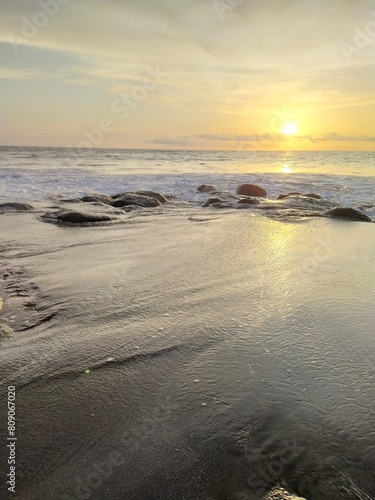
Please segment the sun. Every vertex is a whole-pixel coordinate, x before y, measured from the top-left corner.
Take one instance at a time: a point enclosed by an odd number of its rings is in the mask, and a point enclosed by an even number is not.
[[[282,130],[282,133],[286,135],[290,136],[294,135],[298,133],[298,124],[295,122],[287,122]]]

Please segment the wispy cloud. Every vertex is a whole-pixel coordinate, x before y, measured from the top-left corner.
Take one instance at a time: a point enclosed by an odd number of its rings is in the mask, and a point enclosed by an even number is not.
[[[227,18],[220,20],[210,0],[162,0],[155,2],[148,0],[92,0],[70,1],[33,36],[20,45],[17,53],[13,51],[14,35],[23,36],[24,24],[31,21],[41,8],[38,2],[4,0],[2,7],[2,25],[0,36],[0,49],[4,55],[0,76],[8,94],[16,91],[12,81],[17,81],[17,91],[43,108],[46,87],[37,93],[37,83],[49,84],[48,93],[56,101],[50,117],[78,113],[93,127],[92,116],[98,121],[116,96],[129,95],[139,82],[146,67],[161,67],[168,75],[154,92],[149,93],[139,112],[131,117],[137,134],[143,133],[148,144],[168,138],[172,129],[183,141],[236,143],[240,141],[284,143],[286,137],[268,133],[273,110],[287,107],[296,114],[298,121],[303,121],[306,134],[314,132],[314,141],[328,142],[321,131],[334,130],[350,142],[364,142],[352,138],[370,136],[374,129],[375,97],[373,50],[375,42],[367,46],[348,64],[340,49],[340,43],[349,40],[357,26],[366,26],[374,9],[373,0],[306,0],[245,1],[239,4]],[[90,107],[81,97],[85,88],[92,98]],[[197,123],[207,133],[192,138]],[[294,138],[295,142],[309,139],[308,135]],[[15,114],[21,126],[23,116],[20,112]],[[9,117],[10,122],[17,128],[16,118]],[[353,109],[358,117],[351,124]]]
[[[159,138],[151,139],[147,141],[149,144],[160,145],[170,145],[181,146],[194,145],[194,141],[193,138],[177,137],[161,137]]]
[[[0,68],[0,79],[21,80],[37,80],[41,78],[43,74],[43,72],[39,70],[35,69],[10,68],[6,68],[2,67],[4,68]]]
[[[148,142],[152,144],[165,145],[187,145],[198,146],[203,142],[226,143],[224,142],[237,143],[268,143],[298,142],[302,141],[313,142],[375,142],[375,136],[364,136],[342,135],[335,132],[331,132],[319,136],[303,135],[298,134],[291,137],[280,134],[236,134],[232,135],[222,134],[198,134],[186,136],[161,137],[150,139]]]
[[[317,142],[323,142],[327,141],[328,142],[375,142],[375,136],[359,135],[360,136],[346,135],[342,135],[335,132],[330,132],[314,139]]]

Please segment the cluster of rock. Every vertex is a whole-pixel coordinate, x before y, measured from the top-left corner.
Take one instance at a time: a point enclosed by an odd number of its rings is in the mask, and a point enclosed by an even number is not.
[[[197,193],[206,193],[208,196],[201,206],[222,209],[236,208],[240,209],[253,208],[264,211],[275,217],[312,217],[321,216],[347,220],[371,222],[370,218],[361,211],[350,207],[342,207],[313,193],[292,192],[279,195],[277,199],[268,199],[266,190],[259,186],[252,184],[243,184],[238,186],[235,193],[219,191],[215,186],[204,184],[197,188]],[[89,224],[106,223],[116,219],[118,215],[135,210],[155,208],[167,203],[178,206],[178,202],[173,197],[149,190],[143,190],[132,192],[124,192],[113,195],[97,194],[84,196],[76,199],[61,199],[56,211],[42,215],[42,221],[69,224]],[[20,203],[1,203],[0,208],[0,214],[15,211],[20,212],[34,210],[31,205]],[[72,208],[70,204],[76,204]]]
[[[48,221],[75,224],[90,224],[112,221],[116,215],[126,212],[141,208],[154,208],[160,206],[168,201],[167,197],[158,192],[150,191],[137,191],[135,192],[125,192],[116,194],[111,196],[103,194],[88,195],[78,199],[67,199],[59,200],[63,203],[85,204],[87,208],[89,204],[100,208],[90,213],[90,209],[86,208],[73,210],[69,208],[45,214],[42,216],[44,220]]]
[[[371,222],[371,219],[359,210],[349,207],[338,206],[332,202],[325,200],[319,195],[312,193],[308,193],[292,192],[284,194],[280,194],[276,200],[268,199],[266,190],[258,186],[251,184],[243,184],[237,188],[236,194],[218,191],[214,186],[208,185],[203,185],[198,187],[197,191],[208,193],[216,196],[211,196],[203,203],[202,207],[225,208],[246,208],[255,205],[257,209],[266,210],[270,210],[283,216],[321,216],[347,220]]]

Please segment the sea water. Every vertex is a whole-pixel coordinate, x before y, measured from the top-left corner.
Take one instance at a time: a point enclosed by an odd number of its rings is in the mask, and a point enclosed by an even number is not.
[[[17,201],[24,200],[43,200],[59,197],[73,197],[96,192],[110,194],[120,191],[140,189],[151,189],[174,195],[181,199],[194,203],[201,202],[201,195],[197,194],[197,187],[202,183],[213,184],[220,190],[233,192],[240,183],[248,182],[260,185],[265,188],[271,198],[290,191],[313,192],[338,203],[357,207],[366,206],[370,209],[375,203],[375,152],[275,152],[163,150],[47,148],[37,147],[0,147],[0,199]]]

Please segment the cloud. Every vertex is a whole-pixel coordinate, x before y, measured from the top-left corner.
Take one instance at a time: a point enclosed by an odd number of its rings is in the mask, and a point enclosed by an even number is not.
[[[218,143],[223,142],[241,143],[246,142],[283,142],[287,139],[285,136],[274,134],[237,134],[233,135],[225,134],[213,134],[196,134],[179,136],[169,137],[160,137],[148,140],[148,142],[153,144],[168,145],[172,144],[179,145],[185,144],[196,145],[201,143],[214,142]]]
[[[64,95],[64,114],[70,107],[86,121],[93,115],[98,121],[103,113],[110,113],[110,104],[118,95],[130,95],[135,86],[140,85],[145,68],[158,66],[168,75],[130,117],[138,131],[147,131],[148,141],[182,141],[174,144],[202,143],[206,141],[237,144],[241,141],[279,143],[285,142],[285,136],[258,133],[266,129],[275,109],[288,108],[306,123],[304,130],[308,131],[310,114],[315,114],[311,122],[315,131],[324,116],[325,130],[340,130],[340,123],[347,122],[353,108],[362,107],[367,118],[353,126],[351,142],[357,142],[354,137],[371,133],[374,123],[371,115],[375,108],[373,49],[375,41],[354,54],[349,65],[339,45],[352,42],[356,27],[364,28],[372,18],[373,0],[265,0],[245,0],[234,7],[221,20],[212,0],[106,0],[84,0],[68,2],[29,38],[25,38],[25,25],[32,23],[44,0],[3,0],[2,5],[2,24],[0,36],[6,55],[0,76],[9,93],[17,91],[10,80],[16,80],[19,94],[37,102],[35,107],[44,108],[45,88],[38,93],[38,82],[47,83],[51,98],[57,102],[51,109],[51,116],[58,121],[57,110],[61,108]],[[14,36],[24,37],[24,44],[14,51]],[[328,142],[336,139],[316,134],[312,141]],[[199,123],[200,130],[214,133],[192,135]],[[80,97],[87,87],[90,104]],[[298,136],[293,141],[310,140],[309,136]],[[171,130],[178,138],[168,137]],[[22,124],[22,112],[16,114]],[[336,117],[327,122],[327,115]]]
[[[291,137],[280,134],[213,134],[196,134],[180,136],[166,137],[161,137],[148,140],[149,143],[163,145],[189,145],[196,146],[202,143],[212,142],[219,143],[231,142],[232,143],[268,143],[299,142],[303,141],[314,142],[375,142],[375,136],[365,136],[341,135],[335,132],[331,132],[319,136],[303,135],[296,135]]]
[[[290,68],[298,63],[300,71],[312,66],[319,67],[346,66],[347,62],[339,48],[342,41],[349,39],[357,22],[364,25],[371,12],[371,0],[357,0],[354,5],[351,0],[317,0],[313,1],[279,0],[263,2],[248,0],[230,10],[231,15],[220,20],[212,0],[160,0],[156,2],[149,0],[108,0],[104,3],[100,0],[82,0],[61,5],[58,13],[49,19],[46,25],[38,29],[36,35],[26,40],[29,45],[61,51],[69,51],[87,58],[101,59],[108,62],[126,60],[143,65],[153,59],[175,67],[199,63],[210,63],[213,59],[222,64],[245,64],[257,68]],[[2,30],[0,40],[9,43],[11,34],[23,37],[26,23],[32,23],[36,13],[42,10],[38,2],[5,0],[2,6]]]
[[[314,140],[317,142],[375,142],[375,136],[357,135],[359,136],[347,135],[341,135],[335,132],[331,132],[318,137]]]
[[[181,146],[192,145],[193,143],[193,138],[175,137],[161,137],[159,138],[151,139],[147,141],[148,143],[158,145],[170,145]]]
[[[43,74],[44,73],[34,68],[29,69],[15,68],[0,68],[0,79],[24,80],[29,80],[40,79]]]
[[[194,136],[195,138],[200,139],[212,141],[220,141],[241,142],[260,142],[264,141],[277,142],[281,142],[285,141],[285,136],[278,134],[271,134],[267,133],[265,134],[237,134],[233,135],[221,134],[199,134]]]

